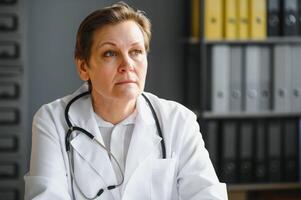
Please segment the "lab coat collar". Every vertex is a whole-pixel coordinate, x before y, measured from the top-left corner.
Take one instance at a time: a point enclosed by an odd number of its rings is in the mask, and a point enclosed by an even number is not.
[[[94,113],[91,96],[87,94],[87,96],[82,97],[72,104],[69,111],[69,117],[74,126],[75,124],[78,126],[80,125],[89,123],[90,120],[93,121],[97,122],[92,114]],[[141,122],[148,125],[153,125],[156,123],[155,122],[149,107],[144,98],[143,98],[141,94],[137,99],[137,103],[136,104],[138,113],[137,115],[137,119]],[[88,84],[84,83],[81,87],[72,94],[68,100],[69,101],[76,96],[84,92],[88,91]],[[94,132],[92,134],[95,136]]]
[[[79,126],[82,127],[87,124],[97,124],[97,122],[94,116],[93,117],[94,111],[92,104],[92,100],[90,95],[86,96],[82,97],[73,103],[70,108],[69,113],[69,117],[73,125]],[[142,123],[148,125],[155,125],[155,121],[153,117],[149,107],[144,98],[143,98],[141,94],[137,99],[136,107],[137,113],[138,111],[137,116],[136,120],[137,120]],[[85,83],[76,91],[72,94],[68,100],[69,101],[76,96],[84,92],[88,91],[88,85],[89,84]],[[87,130],[93,134],[95,136],[102,140],[102,138],[98,137],[101,134],[96,134],[96,132],[91,132],[95,130],[95,129],[94,125],[93,127],[87,127]]]
[[[155,125],[155,121],[152,114],[150,109],[147,103],[142,95],[140,95],[137,100],[136,107],[138,112],[136,120],[139,120],[137,121],[146,125]]]
[[[87,95],[80,98],[73,103],[70,108],[69,113],[69,118],[73,125],[73,126],[77,126],[81,127],[84,125],[88,124],[92,124],[95,120],[93,115],[94,111],[92,105],[91,95]],[[88,91],[88,85],[85,83],[68,98],[66,103],[67,103],[76,96],[87,91]],[[93,133],[94,127],[87,127],[89,132],[90,132],[94,135],[95,135],[94,131]]]

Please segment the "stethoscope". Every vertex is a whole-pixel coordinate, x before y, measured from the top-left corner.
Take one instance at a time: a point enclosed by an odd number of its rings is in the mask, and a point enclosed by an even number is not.
[[[70,108],[73,103],[80,98],[87,95],[90,95],[91,91],[87,91],[76,96],[72,99],[70,100],[65,109],[65,119],[68,126],[68,130],[66,134],[65,141],[66,150],[67,152],[71,178],[71,186],[73,197],[75,200],[73,181],[75,185],[83,197],[89,200],[92,200],[97,198],[106,190],[111,190],[122,185],[124,181],[124,175],[122,170],[121,169],[120,165],[114,155],[92,134],[86,130],[82,128],[77,126],[73,126],[70,120],[68,115],[69,111]],[[88,197],[83,193],[78,184],[75,178],[74,173],[74,165],[73,152],[70,145],[71,137],[73,131],[77,131],[84,134],[103,148],[114,161],[116,163],[121,176],[121,180],[118,184],[114,185],[110,185],[104,188],[99,189],[97,193],[94,197]],[[162,158],[165,159],[166,157],[166,151],[165,144],[163,136],[157,115],[150,101],[146,96],[146,95],[142,93],[142,95],[148,104],[151,110],[152,114],[154,118],[158,133],[158,135],[163,139],[161,140]]]

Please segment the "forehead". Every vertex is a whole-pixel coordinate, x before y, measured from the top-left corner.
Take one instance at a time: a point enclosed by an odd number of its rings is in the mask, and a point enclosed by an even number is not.
[[[137,23],[129,20],[130,21],[126,21],[115,24],[106,25],[101,28],[96,30],[93,34],[93,45],[97,45],[98,46],[102,44],[102,43],[109,42],[123,45],[135,42],[139,42],[144,43],[144,37],[141,29]]]

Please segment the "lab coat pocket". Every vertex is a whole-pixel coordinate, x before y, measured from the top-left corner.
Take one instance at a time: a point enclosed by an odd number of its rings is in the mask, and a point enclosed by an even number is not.
[[[152,163],[152,167],[151,186],[151,199],[158,200],[158,199],[163,200],[170,200],[172,195],[173,189],[175,185],[176,178],[175,177],[176,159],[175,158],[171,158],[169,159],[154,159]]]

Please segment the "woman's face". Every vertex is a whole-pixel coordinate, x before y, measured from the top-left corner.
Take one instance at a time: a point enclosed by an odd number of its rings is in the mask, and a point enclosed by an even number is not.
[[[127,101],[135,99],[140,95],[144,88],[147,69],[147,53],[144,44],[144,39],[142,31],[134,21],[126,21],[113,25],[108,25],[94,32],[91,49],[91,55],[88,63],[77,60],[78,69],[82,80],[91,80],[92,86],[92,94],[94,98],[99,98],[95,100],[107,100],[111,101],[116,100],[123,100]]]

